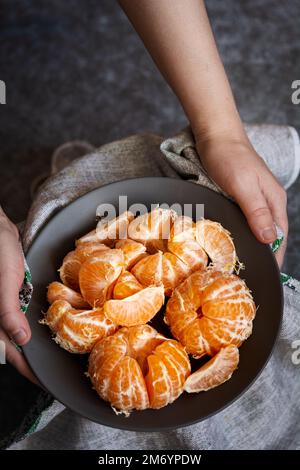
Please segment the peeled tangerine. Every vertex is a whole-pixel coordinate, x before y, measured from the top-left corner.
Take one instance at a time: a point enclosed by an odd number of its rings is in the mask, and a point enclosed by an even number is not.
[[[169,326],[174,337],[179,340],[189,353],[198,358],[207,355],[213,356],[230,343],[238,347],[252,334],[252,323],[256,313],[256,308],[251,294],[244,281],[236,275],[214,271],[208,268],[194,273],[190,276],[177,287],[167,304],[165,320]]]
[[[190,373],[190,364],[188,356],[183,347],[177,341],[168,339],[161,335],[154,329],[147,324],[133,327],[121,329],[111,336],[97,342],[90,355],[88,373],[94,387],[102,399],[109,401],[113,408],[128,414],[134,409],[141,410],[148,408],[160,408],[171,403],[182,393],[184,384]]]
[[[55,335],[54,339],[61,347],[72,353],[77,353],[81,354],[90,352],[97,341],[113,333],[117,330],[117,326],[105,316],[102,308],[90,310],[75,310],[67,301],[61,300],[56,300],[49,308],[41,322],[49,326]]]

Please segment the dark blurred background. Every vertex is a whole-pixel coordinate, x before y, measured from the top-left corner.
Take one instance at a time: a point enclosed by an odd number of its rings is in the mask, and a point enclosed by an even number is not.
[[[160,75],[130,24],[115,0],[2,0],[0,6],[0,79],[7,83],[7,104],[0,107],[0,203],[13,221],[18,222],[24,219],[30,205],[30,184],[37,176],[48,171],[52,152],[59,145],[68,140],[83,139],[97,146],[130,134],[149,131],[166,136],[175,133],[186,124],[186,119],[177,100]],[[218,45],[230,79],[242,118],[245,122],[285,124],[293,125],[300,131],[300,106],[291,103],[291,82],[300,78],[300,41],[299,32],[300,0],[281,2],[277,0],[207,0],[207,6]],[[35,401],[39,396],[39,407],[47,396],[40,396],[36,388],[27,383],[7,365],[0,367],[0,448],[12,438],[18,426],[29,427],[30,419],[24,418],[30,409],[36,411]],[[300,247],[300,179],[289,191],[290,240],[284,270],[299,277]]]

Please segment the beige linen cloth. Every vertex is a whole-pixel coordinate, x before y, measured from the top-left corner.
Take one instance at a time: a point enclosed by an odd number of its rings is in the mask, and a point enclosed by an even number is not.
[[[35,432],[27,434],[24,440],[12,445],[11,449],[180,449],[300,449],[300,366],[295,359],[295,341],[300,340],[300,294],[299,283],[286,276],[284,289],[285,305],[283,326],[271,359],[258,379],[235,403],[206,421],[188,427],[166,432],[142,433],[112,429],[94,423],[79,416],[56,401],[40,416],[34,427]],[[39,230],[55,212],[91,189],[121,179],[143,176],[166,176],[188,179],[217,191],[221,191],[207,176],[196,153],[194,140],[190,130],[186,129],[174,137],[165,140],[155,135],[137,135],[105,145],[80,158],[55,159],[53,173],[41,187],[34,200],[27,219],[23,239],[25,253]],[[287,189],[298,177],[300,162],[300,149],[298,135],[291,127],[246,125],[247,132],[254,146],[275,175]]]

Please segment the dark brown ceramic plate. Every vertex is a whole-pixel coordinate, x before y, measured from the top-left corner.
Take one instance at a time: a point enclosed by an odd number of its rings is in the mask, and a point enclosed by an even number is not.
[[[275,259],[269,247],[260,243],[254,238],[240,209],[233,203],[212,191],[191,183],[176,179],[155,177],[132,179],[114,183],[88,193],[57,213],[37,236],[27,256],[33,279],[34,291],[28,314],[28,318],[32,329],[32,338],[29,344],[24,348],[25,356],[42,384],[56,399],[83,416],[103,425],[137,431],[151,431],[167,429],[188,425],[207,418],[230,404],[244,392],[258,376],[270,357],[281,324],[283,299],[279,273]],[[111,203],[118,207],[118,195],[127,195],[129,205],[139,202],[149,206],[154,203],[205,204],[205,217],[219,222],[232,233],[240,260],[245,264],[246,268],[241,274],[252,291],[256,303],[259,307],[254,323],[253,334],[241,347],[239,368],[228,382],[210,391],[197,394],[184,394],[171,405],[159,410],[148,410],[140,412],[133,412],[128,418],[115,414],[109,405],[98,397],[85,375],[87,361],[87,357],[73,355],[63,350],[52,340],[49,329],[38,323],[42,311],[47,310],[46,287],[52,281],[58,279],[57,271],[65,254],[72,249],[75,239],[95,227],[95,217],[96,207],[101,203]],[[165,334],[170,335],[162,320],[162,311],[151,324]]]

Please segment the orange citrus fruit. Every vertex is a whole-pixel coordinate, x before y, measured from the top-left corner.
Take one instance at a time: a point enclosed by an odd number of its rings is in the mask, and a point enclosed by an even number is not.
[[[115,299],[122,299],[130,296],[142,290],[143,286],[139,283],[135,276],[128,271],[124,271],[119,277],[113,288],[113,296],[111,296]]]
[[[126,269],[130,270],[139,260],[146,256],[146,247],[141,243],[128,239],[123,240],[116,241],[115,248],[122,250],[124,255],[124,262]]]
[[[79,271],[81,267],[82,263],[91,257],[96,257],[101,255],[102,251],[109,250],[109,247],[101,243],[97,242],[90,242],[85,244],[79,245],[75,250],[68,253],[65,257],[62,265],[59,270],[61,281],[67,286],[77,291],[79,290]]]
[[[190,373],[190,363],[186,352],[181,344],[174,340],[167,340],[159,345],[148,358],[148,372],[145,378],[149,396],[150,408],[158,409],[172,403],[182,393],[183,385]]]
[[[237,369],[239,361],[239,351],[237,347],[233,345],[228,345],[220,350],[217,354],[204,365],[188,377],[184,385],[184,390],[189,393],[195,393],[209,390],[222,384],[231,378],[233,372]]]
[[[56,300],[49,308],[45,315],[43,322],[49,326],[55,334],[54,340],[63,348],[70,352],[82,354],[90,352],[97,341],[104,337],[113,333],[117,330],[117,326],[112,323],[105,315],[102,308],[91,310],[75,310],[68,302],[61,300]]]
[[[178,216],[175,211],[159,207],[150,212],[136,217],[128,211],[109,221],[101,219],[95,229],[75,241],[76,248],[66,255],[59,271],[62,282],[52,282],[48,287],[47,296],[50,306],[41,323],[47,324],[55,335],[54,339],[62,347],[72,353],[90,353],[88,374],[98,394],[114,408],[128,414],[132,409],[160,408],[171,403],[185,390],[190,393],[209,389],[217,386],[229,379],[238,365],[239,357],[238,347],[251,335],[256,307],[250,291],[243,280],[232,273],[238,261],[234,244],[230,234],[221,224],[203,218],[195,223],[190,217]],[[168,339],[147,324],[159,311],[164,303],[165,296],[169,296],[164,319],[169,326],[175,339]],[[207,355],[213,358],[191,375],[191,370],[188,353],[197,358]]]
[[[104,220],[100,220],[97,225],[96,231],[98,238],[104,242],[106,242],[109,240],[125,239],[129,237],[127,236],[129,223],[134,219],[134,215],[131,211],[126,211],[117,217],[113,219],[108,221]]]
[[[131,271],[138,281],[144,286],[159,285],[163,285],[167,296],[170,296],[177,285],[191,273],[189,267],[173,254],[168,252],[162,253],[160,250],[158,253],[146,256],[134,266]]]
[[[123,326],[132,326],[144,324],[151,320],[160,309],[164,302],[164,290],[163,286],[154,286],[145,288],[129,297],[119,300],[117,299],[107,300],[104,305],[104,310],[107,317],[116,324]]]
[[[205,268],[207,264],[208,258],[204,250],[196,240],[196,225],[191,218],[182,216],[177,218],[174,223],[170,232],[168,243],[168,250],[174,254],[183,262],[189,266],[191,272]]]
[[[208,259],[207,255],[197,241],[193,240],[188,240],[180,242],[174,242],[168,241],[168,247],[169,251],[175,255],[190,268],[190,273],[198,270],[203,269],[207,266]]]
[[[158,208],[148,213],[143,214],[131,221],[128,228],[128,236],[129,238],[140,242],[146,245],[148,252],[153,253],[157,252],[158,250],[165,251],[167,250],[167,242],[172,225],[177,216],[177,215],[173,210]]]
[[[60,277],[63,283],[74,290],[79,291],[79,271],[81,267],[81,260],[77,255],[76,251],[71,251],[64,257],[62,265],[59,270]]]
[[[96,257],[92,257],[82,264],[79,273],[79,280],[80,290],[83,297],[93,308],[102,306],[107,299],[111,297],[114,285],[114,284],[123,270],[124,262],[123,252],[120,250],[113,249],[103,251]]]
[[[196,223],[196,240],[205,251],[211,260],[215,269],[226,272],[233,272],[237,259],[235,247],[230,234],[220,223],[214,222],[207,219],[202,219]]]
[[[109,246],[113,246],[115,242],[118,238],[127,238],[127,229],[129,224],[132,219],[133,221],[134,215],[128,211],[113,219],[108,221],[100,220],[97,225],[96,229],[89,232],[77,240],[76,241],[76,246],[92,242],[100,242],[105,244]]]
[[[82,297],[79,293],[59,282],[53,282],[48,286],[47,297],[48,301],[51,305],[55,300],[64,300],[70,303],[73,308],[79,309],[83,309],[89,307],[89,305]]]
[[[186,347],[187,351],[196,357],[200,357],[206,354],[213,356],[221,349],[230,344],[240,346],[250,335],[252,331],[252,322],[255,316],[256,308],[251,294],[244,281],[235,275],[207,269],[203,271],[197,271],[190,276],[177,287],[167,304],[165,320],[170,327],[173,335],[178,340]]]
[[[103,241],[99,239],[95,229],[92,230],[81,237],[75,241],[76,248],[77,247],[87,244],[96,243],[100,243]],[[112,240],[109,242],[107,242],[108,247],[109,246],[113,246],[114,241]]]
[[[183,347],[176,341],[165,338],[148,324],[121,329],[111,336],[100,341],[94,346],[89,359],[89,375],[94,387],[102,399],[111,402],[112,407],[127,414],[134,409],[159,408],[173,402],[183,392],[183,386],[190,372],[190,364],[189,359]]]
[[[109,250],[110,248],[106,245],[102,243],[98,242],[89,242],[84,244],[76,246],[75,252],[77,256],[80,260],[82,263],[92,256],[95,257],[103,251],[105,250]]]

